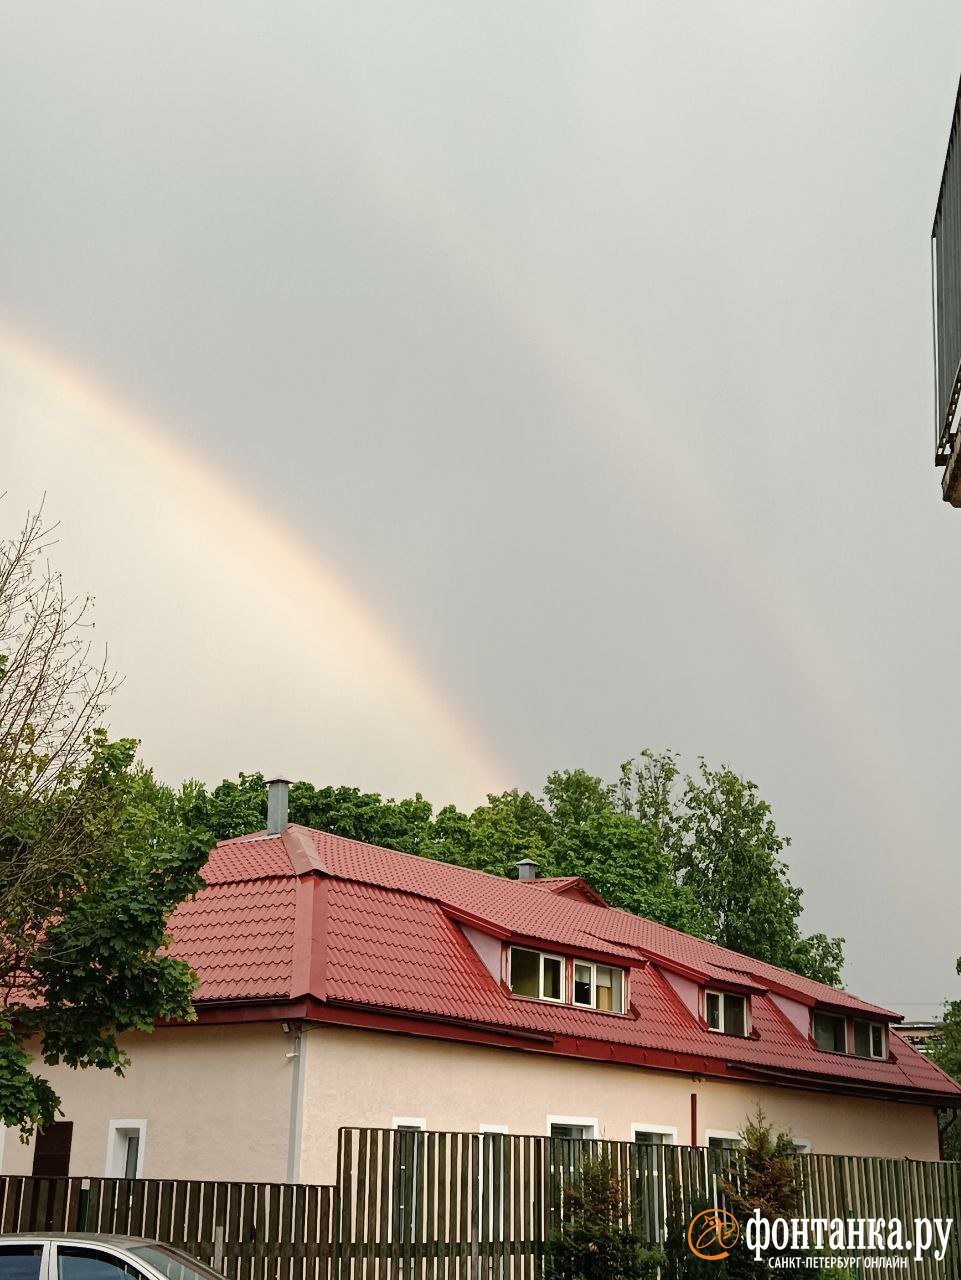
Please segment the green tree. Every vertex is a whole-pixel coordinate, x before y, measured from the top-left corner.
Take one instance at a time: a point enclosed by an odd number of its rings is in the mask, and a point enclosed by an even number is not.
[[[793,1139],[788,1133],[775,1133],[759,1103],[754,1113],[748,1117],[740,1134],[741,1143],[727,1169],[717,1181],[726,1199],[728,1208],[740,1222],[740,1241],[728,1259],[728,1275],[732,1277],[761,1277],[769,1274],[768,1257],[777,1251],[772,1248],[757,1262],[745,1247],[745,1223],[757,1212],[769,1223],[778,1218],[792,1219],[800,1216],[802,1205],[801,1184]]]
[[[670,861],[676,882],[688,890],[706,919],[701,935],[736,951],[832,985],[839,985],[843,960],[843,940],[818,933],[805,937],[800,930],[802,892],[791,883],[782,854],[791,841],[777,831],[769,804],[760,797],[756,784],[725,766],[712,768],[701,758],[698,773],[680,780],[674,754],[642,752],[637,761],[622,765],[619,795],[622,809],[655,832],[663,853]]]
[[[529,857],[538,863],[540,875],[578,875],[612,905],[822,981],[838,983],[842,962],[842,940],[819,934],[803,937],[799,928],[801,893],[789,881],[781,854],[790,842],[776,830],[768,805],[758,797],[756,786],[725,767],[711,770],[702,760],[698,776],[682,778],[674,753],[645,751],[621,767],[619,780],[612,784],[579,768],[549,774],[541,798],[517,789],[494,795],[467,815],[449,804],[435,814],[423,796],[397,801],[350,787],[317,787],[302,781],[291,785],[290,820],[332,833],[498,875],[514,876],[517,861]],[[263,776],[241,774],[237,782],[224,781],[208,796],[199,783],[183,788],[177,802],[186,825],[200,823],[222,838],[262,828],[267,814]]]
[[[946,1002],[942,1030],[928,1041],[928,1051],[931,1058],[940,1068],[957,1081],[961,1082],[961,1000]],[[942,1127],[945,1159],[961,1160],[961,1114],[948,1118]],[[956,967],[961,974],[961,958]]]
[[[626,1208],[623,1203],[621,1179],[615,1164],[610,1158],[586,1156],[574,1179],[563,1187],[564,1221],[547,1241],[544,1266],[545,1280],[642,1280],[656,1276],[662,1259],[661,1251],[644,1248],[641,1241],[626,1225]]]
[[[160,1018],[189,1018],[195,978],[184,963],[161,954],[169,911],[199,886],[198,871],[209,847],[200,831],[189,833],[172,820],[169,792],[134,767],[135,741],[111,742],[95,727],[113,683],[103,664],[92,663],[85,635],[88,602],[66,599],[59,579],[44,568],[49,535],[39,517],[32,517],[19,538],[0,544],[0,1123],[19,1127],[25,1136],[56,1117],[60,1100],[34,1063],[122,1070],[128,1061],[117,1037],[129,1029],[150,1030]]]

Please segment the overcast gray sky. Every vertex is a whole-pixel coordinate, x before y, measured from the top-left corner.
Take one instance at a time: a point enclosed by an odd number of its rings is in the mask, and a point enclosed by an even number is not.
[[[295,3],[0,2],[0,396],[5,532],[43,495],[62,532],[56,557],[73,588],[96,593],[98,631],[126,679],[111,719],[168,781],[282,767],[296,776],[469,805],[508,785],[538,789],[550,769],[580,766],[607,776],[645,744],[726,763],[755,779],[789,835],[791,875],[806,891],[806,927],[847,936],[849,987],[916,1017],[959,990],[958,729],[954,682],[961,629],[961,514],[941,504],[934,454],[928,240],[961,61],[961,9],[950,0],[654,3]]]

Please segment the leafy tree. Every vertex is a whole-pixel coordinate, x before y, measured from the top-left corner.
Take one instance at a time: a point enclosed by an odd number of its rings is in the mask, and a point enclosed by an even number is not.
[[[291,785],[290,820],[345,836],[503,876],[514,876],[516,863],[526,857],[537,861],[540,875],[579,875],[612,905],[826,982],[838,983],[842,961],[842,939],[800,933],[801,893],[791,883],[780,854],[787,847],[755,785],[724,767],[712,770],[702,760],[699,775],[682,779],[674,753],[645,751],[621,767],[618,783],[609,783],[580,769],[553,772],[547,779],[541,799],[518,789],[491,796],[468,815],[448,804],[435,815],[423,796],[397,801],[346,786],[318,788],[304,781]],[[177,802],[185,825],[202,824],[221,839],[263,827],[267,810],[262,774],[240,775],[237,782],[224,781],[209,794],[196,782],[183,788]]]
[[[928,1041],[928,1050],[931,1058],[942,1070],[961,1083],[961,1001],[951,1001],[946,1003],[942,1030]],[[945,1159],[961,1161],[961,1115],[949,1120],[942,1128]],[[956,966],[961,974],[961,959]]]
[[[701,758],[697,775],[680,778],[674,753],[642,752],[637,761],[622,765],[619,798],[622,809],[656,832],[662,852],[670,861],[677,884],[688,889],[707,919],[701,935],[739,952],[832,985],[839,985],[843,960],[843,940],[818,933],[804,937],[799,926],[802,892],[791,883],[782,854],[791,841],[777,831],[769,804],[760,798],[756,785],[725,766],[711,769]]]
[[[134,767],[135,741],[111,742],[95,727],[113,683],[104,664],[93,663],[84,633],[89,602],[66,599],[59,579],[43,567],[50,536],[39,517],[32,517],[20,537],[0,545],[0,1123],[19,1127],[24,1136],[54,1119],[60,1103],[50,1083],[35,1070],[35,1062],[123,1070],[128,1060],[117,1038],[128,1029],[151,1030],[156,1019],[190,1017],[194,976],[183,962],[161,955],[167,917],[174,906],[200,885],[197,873],[209,846],[200,830],[189,833],[177,823],[169,792]]]
[[[661,1251],[644,1248],[640,1239],[628,1229],[620,1179],[616,1166],[609,1158],[587,1156],[573,1181],[565,1184],[563,1191],[564,1219],[559,1229],[552,1234],[547,1243],[544,1268],[545,1280],[642,1280],[656,1276],[662,1259]]]

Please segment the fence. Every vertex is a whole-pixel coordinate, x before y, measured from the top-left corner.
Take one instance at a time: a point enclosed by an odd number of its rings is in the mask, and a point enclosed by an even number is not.
[[[723,1205],[717,1178],[731,1171],[733,1152],[712,1149],[508,1135],[343,1128],[339,1134],[337,1184],[333,1187],[151,1180],[0,1178],[0,1230],[85,1230],[154,1237],[179,1246],[233,1280],[539,1280],[546,1241],[563,1220],[568,1186],[577,1184],[585,1155],[605,1155],[612,1161],[622,1190],[623,1224],[651,1246],[680,1242],[694,1212],[706,1204]],[[930,1254],[900,1270],[912,1280],[961,1280],[961,1251],[956,1237],[961,1217],[961,1165],[839,1156],[798,1155],[797,1167],[804,1217],[898,1219],[911,1229],[915,1217],[954,1219],[949,1251],[939,1264]]]

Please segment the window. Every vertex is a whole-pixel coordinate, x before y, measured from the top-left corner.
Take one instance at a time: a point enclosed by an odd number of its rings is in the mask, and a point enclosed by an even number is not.
[[[596,1132],[597,1121],[590,1118],[563,1116],[548,1116],[548,1133],[551,1138],[574,1140],[593,1140]]]
[[[705,1020],[709,1029],[723,1033],[742,1037],[747,1034],[747,1020],[746,1001],[745,996],[706,990],[704,1000]]]
[[[142,1273],[119,1257],[102,1250],[79,1246],[61,1246],[57,1248],[57,1270],[58,1280],[128,1280],[131,1276],[137,1280],[143,1280]]]
[[[823,1051],[842,1053],[847,1052],[846,1033],[846,1020],[842,1017],[823,1012],[815,1011],[812,1018],[813,1035],[818,1048]]]
[[[573,1003],[607,1012],[623,1013],[624,1009],[624,971],[614,967],[579,961],[573,961]]]
[[[563,960],[558,957],[518,947],[510,947],[510,988],[515,994],[559,1002],[563,1001]]]
[[[742,1140],[738,1134],[718,1132],[712,1133],[708,1131],[707,1138],[707,1144],[710,1149],[729,1151],[738,1149],[742,1144]]]
[[[140,1258],[171,1280],[223,1280],[222,1273],[216,1272],[192,1257],[168,1245],[156,1241],[146,1245],[136,1244],[129,1246],[129,1252],[136,1257]]]
[[[864,1057],[881,1058],[885,1057],[884,1048],[884,1024],[855,1020],[853,1024],[854,1038],[854,1051],[855,1055]]]
[[[0,1280],[39,1280],[43,1250],[42,1244],[16,1244],[12,1245],[0,1245]]]
[[[127,1179],[133,1179],[142,1176],[143,1159],[146,1128],[146,1120],[111,1120],[108,1126],[106,1176]]]
[[[633,1141],[640,1145],[674,1145],[676,1141],[676,1129],[667,1127],[635,1125],[633,1129]]]

